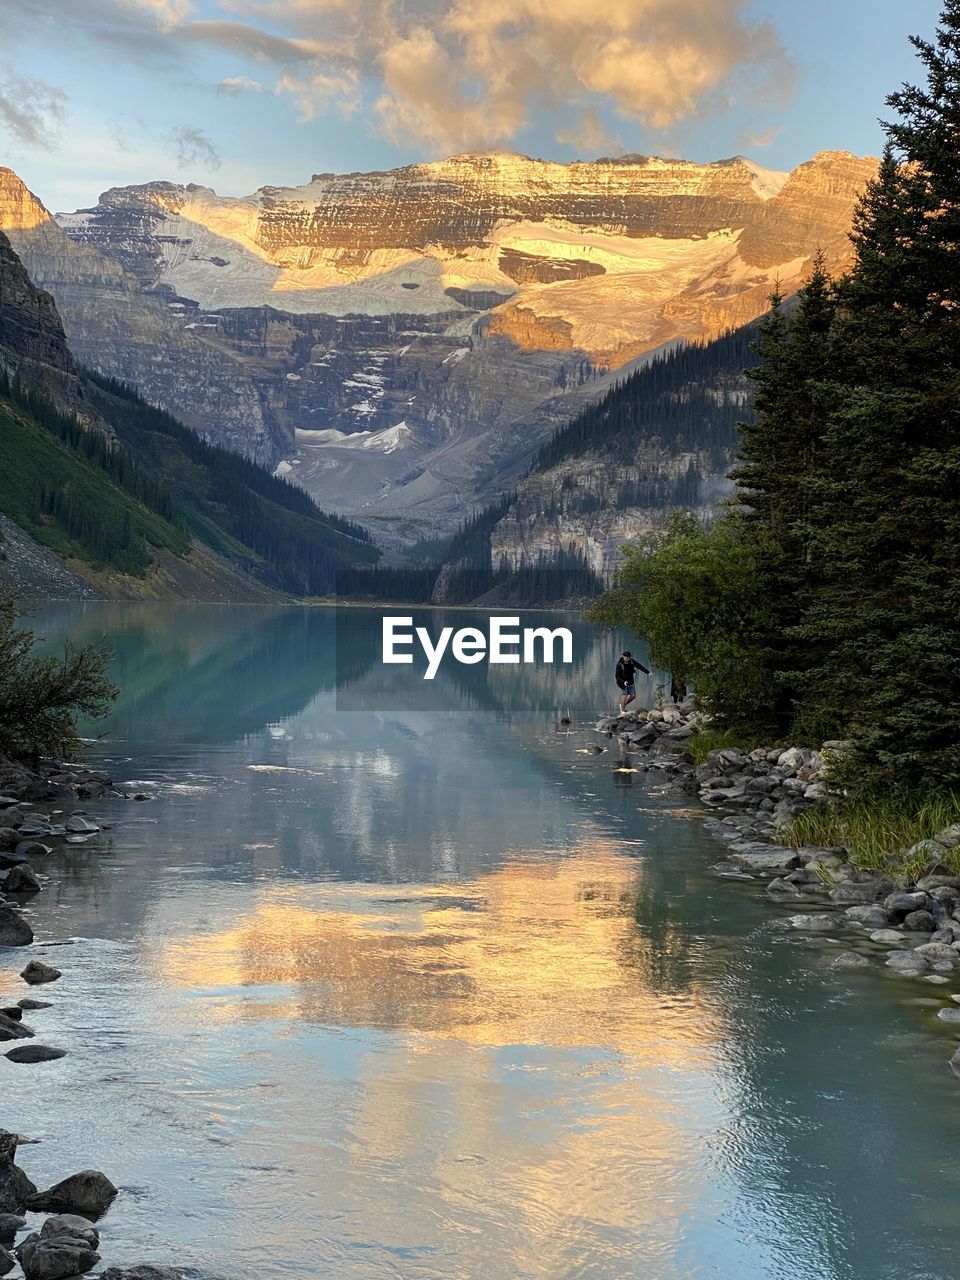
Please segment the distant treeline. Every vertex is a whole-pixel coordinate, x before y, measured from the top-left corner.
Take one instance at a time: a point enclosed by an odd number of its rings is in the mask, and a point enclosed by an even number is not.
[[[738,424],[745,416],[745,370],[755,366],[758,359],[751,346],[755,335],[750,325],[711,341],[691,343],[658,356],[615,385],[597,404],[587,407],[538,451],[530,471],[544,472],[566,459],[599,453],[619,463],[634,462],[640,442],[657,437],[664,448],[677,453],[693,451],[709,453],[719,466],[726,464],[738,441]]]

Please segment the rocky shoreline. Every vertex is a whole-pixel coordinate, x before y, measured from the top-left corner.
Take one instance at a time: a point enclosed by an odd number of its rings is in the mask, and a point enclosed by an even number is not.
[[[77,807],[77,802],[124,795],[105,772],[50,759],[34,769],[19,761],[0,759],[0,948],[31,947],[36,940],[24,907],[51,879],[43,869],[55,846],[48,842],[81,843],[108,827]],[[100,1262],[98,1221],[113,1203],[119,1189],[100,1171],[86,1169],[69,1176],[42,1192],[16,1163],[17,1146],[29,1141],[15,1132],[0,1129],[0,1277],[8,1274],[19,1263],[26,1280],[62,1280],[88,1273]],[[53,1002],[26,996],[0,1009],[0,1040],[18,1042],[4,1054],[12,1064],[42,1063],[66,1056],[66,1049],[37,1042],[35,1030],[22,1020],[25,1013],[41,1015]],[[182,1280],[180,1271],[145,1264],[126,1268],[111,1267],[98,1273],[101,1280]],[[30,989],[57,982],[66,975],[43,960],[31,957],[19,974]],[[49,1214],[41,1223],[27,1215]],[[133,799],[148,799],[139,792]]]
[[[881,963],[896,975],[943,987],[960,978],[960,879],[944,863],[945,856],[960,844],[960,824],[956,824],[904,851],[905,860],[923,868],[923,874],[914,880],[853,866],[846,847],[790,846],[781,841],[785,826],[799,813],[831,798],[828,765],[849,747],[841,741],[826,742],[819,750],[786,745],[749,751],[726,747],[709,752],[703,764],[695,765],[688,740],[710,721],[689,701],[600,719],[596,731],[618,742],[635,766],[664,773],[680,790],[695,792],[716,815],[704,818],[704,827],[726,846],[726,856],[711,868],[717,876],[751,883],[764,882],[770,903],[794,910],[787,923],[803,935],[839,946],[830,964],[839,968],[866,968]],[[960,998],[936,1011],[939,1021],[960,1024]],[[951,1059],[951,1067],[960,1072],[960,1046]]]

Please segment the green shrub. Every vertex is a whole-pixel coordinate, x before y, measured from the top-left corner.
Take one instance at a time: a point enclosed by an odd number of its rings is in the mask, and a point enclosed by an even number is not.
[[[71,753],[79,746],[75,727],[77,715],[96,717],[105,714],[117,691],[106,672],[112,657],[109,651],[90,645],[77,646],[67,641],[61,657],[35,654],[33,632],[17,627],[17,610],[11,600],[0,597],[0,754],[35,758],[41,755]]]

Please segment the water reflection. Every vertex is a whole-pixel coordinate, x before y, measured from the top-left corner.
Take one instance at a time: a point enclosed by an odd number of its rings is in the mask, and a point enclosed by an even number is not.
[[[777,927],[760,895],[708,876],[716,852],[685,809],[615,755],[582,754],[590,736],[583,722],[612,701],[608,678],[620,638],[584,636],[577,678],[561,691],[542,671],[459,672],[442,683],[443,715],[400,707],[338,712],[328,611],[121,606],[57,610],[39,621],[47,638],[105,636],[114,644],[123,697],[95,757],[158,795],[150,804],[109,800],[95,807],[112,829],[51,857],[51,884],[29,907],[37,936],[67,942],[54,953],[65,975],[42,1022],[43,1040],[70,1048],[69,1057],[16,1075],[17,1126],[48,1139],[22,1157],[39,1184],[92,1164],[107,1169],[124,1190],[102,1225],[106,1260],[176,1262],[231,1280],[268,1276],[349,1280],[700,1280],[946,1280],[960,1241],[955,1223],[957,1114],[943,1072],[948,1050],[882,990],[879,974],[824,974],[821,959]],[[358,610],[352,615],[354,679],[368,679],[380,647],[377,618]],[[17,956],[0,965],[0,992],[20,997]],[[555,709],[569,703],[576,722],[570,735],[555,732]]]

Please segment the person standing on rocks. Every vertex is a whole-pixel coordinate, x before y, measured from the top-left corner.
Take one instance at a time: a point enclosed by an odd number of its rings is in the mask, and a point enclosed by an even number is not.
[[[623,651],[616,668],[615,677],[617,685],[621,691],[620,704],[620,712],[623,713],[628,705],[636,698],[635,675],[638,670],[648,676],[651,672],[642,664],[633,659],[630,651]]]

